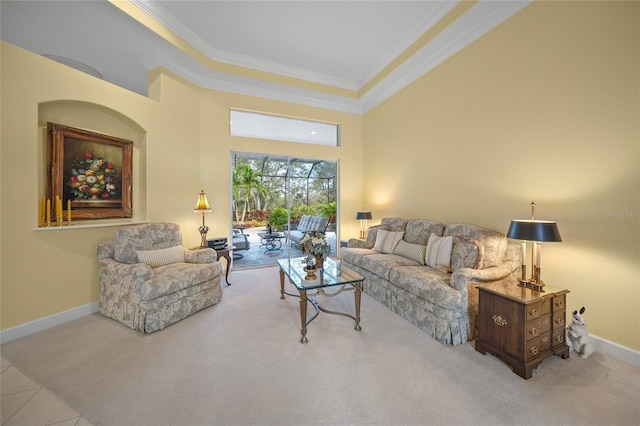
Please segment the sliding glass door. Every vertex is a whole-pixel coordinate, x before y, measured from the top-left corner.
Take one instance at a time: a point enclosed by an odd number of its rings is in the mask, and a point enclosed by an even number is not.
[[[293,235],[304,216],[325,217],[327,225],[322,228],[332,249],[331,256],[335,256],[337,252],[337,180],[337,162],[319,159],[299,158],[250,153],[231,153],[232,184],[232,228],[235,268],[250,268],[275,265],[277,260],[281,258],[303,256],[302,250]]]

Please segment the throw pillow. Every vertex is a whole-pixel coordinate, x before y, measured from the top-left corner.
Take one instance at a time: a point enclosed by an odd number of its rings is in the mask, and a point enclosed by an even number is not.
[[[425,257],[425,263],[429,266],[442,271],[449,272],[450,270],[451,256],[453,242],[453,238],[451,236],[445,237],[440,237],[432,233],[428,239]]]
[[[466,236],[453,236],[453,246],[451,256],[451,270],[454,271],[461,268],[482,269],[484,253],[484,246],[478,241]]]
[[[375,243],[378,230],[388,230],[387,226],[385,225],[376,225],[369,227],[367,230],[366,238],[367,244],[369,247],[373,247]]]
[[[415,244],[409,243],[403,240],[400,240],[397,245],[393,253],[416,261],[423,265],[425,260],[426,246]]]
[[[180,246],[177,246],[163,249],[142,251],[136,251],[139,262],[147,264],[153,268],[160,266],[176,263],[185,263],[184,248],[181,244]]]
[[[403,238],[404,232],[393,232],[380,229],[377,232],[375,244],[373,250],[378,252],[391,254],[400,240]]]

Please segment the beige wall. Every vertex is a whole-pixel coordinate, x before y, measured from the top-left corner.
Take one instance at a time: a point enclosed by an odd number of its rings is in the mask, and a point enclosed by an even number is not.
[[[205,189],[215,211],[207,216],[210,235],[228,235],[230,230],[230,151],[244,151],[313,157],[339,160],[343,185],[338,189],[344,198],[340,214],[349,236],[357,234],[357,224],[352,220],[361,203],[362,187],[362,117],[243,96],[199,89],[166,72],[158,70],[150,74],[150,98],[143,97],[10,45],[2,43],[1,94],[2,122],[1,136],[0,275],[0,329],[4,330],[97,301],[98,295],[97,242],[111,238],[119,223],[133,223],[143,221],[170,221],[182,225],[185,246],[191,247],[200,243],[198,228],[201,218],[193,212],[199,190]],[[45,189],[46,139],[44,130],[47,121],[88,129],[134,140],[134,217],[130,220],[83,221],[68,229],[36,230],[38,202]],[[338,148],[320,147],[229,138],[228,127],[230,106],[332,121],[340,124],[343,145]]]
[[[97,242],[110,236],[115,228],[73,228],[51,231],[34,231],[37,225],[38,200],[45,192],[46,136],[46,121],[52,121],[127,138],[134,141],[134,205],[137,213],[130,222],[145,220],[146,208],[144,201],[145,167],[140,154],[145,151],[145,130],[153,128],[152,119],[158,103],[126,91],[117,90],[111,85],[7,44],[2,43],[2,51],[1,208],[1,327],[5,329],[97,300],[97,267],[95,256]]]
[[[98,289],[95,249],[98,241],[110,238],[116,227],[79,228],[53,231],[35,231],[37,204],[44,186],[42,125],[48,120],[131,138],[135,141],[134,221],[172,221],[182,225],[186,246],[197,245],[199,217],[191,212],[200,188],[208,192],[214,211],[206,218],[212,235],[229,235],[229,159],[231,151],[339,159],[341,234],[347,238],[358,234],[355,212],[364,207],[373,210],[374,221],[386,216],[425,217],[448,222],[469,222],[505,231],[512,218],[527,218],[532,199],[538,204],[537,219],[557,219],[564,242],[544,245],[543,276],[548,283],[569,288],[569,310],[585,305],[591,333],[636,350],[640,349],[640,227],[638,217],[623,214],[640,210],[639,159],[639,3],[536,2],[363,117],[197,88],[159,70],[150,74],[150,98],[143,97],[6,44],[2,43],[1,94],[0,318],[2,330],[96,301]],[[228,137],[228,107],[306,117],[341,123],[341,148],[310,146]]]
[[[469,222],[506,232],[511,219],[529,218],[529,202],[537,202],[536,218],[557,220],[564,242],[544,245],[542,256],[542,277],[548,284],[569,288],[568,307],[571,311],[586,305],[585,316],[592,334],[635,349],[640,349],[640,227],[639,100],[640,4],[636,2],[601,3],[583,2],[536,2],[364,116],[365,161],[365,198],[375,218],[396,215],[412,218],[423,217],[448,222]],[[611,216],[626,211],[632,215]]]

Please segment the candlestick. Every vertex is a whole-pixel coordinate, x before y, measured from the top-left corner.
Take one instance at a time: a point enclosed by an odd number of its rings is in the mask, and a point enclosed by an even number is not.
[[[70,198],[67,202],[67,217],[68,225],[71,225],[71,202]]]
[[[61,220],[60,215],[60,209],[61,205],[60,202],[60,198],[57,194],[56,196],[55,201],[55,221],[58,226],[59,226],[61,222],[59,221]]]
[[[522,260],[522,265],[527,265],[526,254],[527,254],[526,243],[527,242],[523,242],[522,244],[521,242]]]
[[[537,268],[541,269],[541,244],[537,243],[534,244],[538,247],[536,247],[536,264]]]
[[[46,203],[46,226],[50,226],[51,218],[51,200],[47,198]]]
[[[39,199],[38,210],[38,226],[41,227],[43,226],[43,222],[44,222],[43,218],[44,210],[42,202],[42,198],[40,201]]]
[[[537,251],[536,243],[534,242],[532,245],[532,265],[534,268],[538,266],[537,264],[537,260],[538,258],[536,253]]]

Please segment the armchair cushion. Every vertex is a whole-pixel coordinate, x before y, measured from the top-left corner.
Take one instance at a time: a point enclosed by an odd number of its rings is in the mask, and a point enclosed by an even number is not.
[[[154,268],[154,276],[142,284],[140,288],[140,299],[144,301],[152,300],[181,290],[214,279],[219,276],[218,271],[205,264],[198,264],[176,263],[177,264],[166,265]]]

